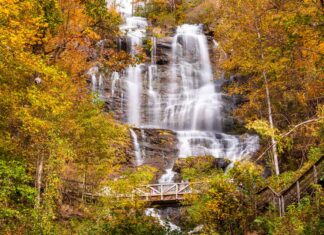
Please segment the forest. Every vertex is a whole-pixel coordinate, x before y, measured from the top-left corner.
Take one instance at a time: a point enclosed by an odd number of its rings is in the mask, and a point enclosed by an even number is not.
[[[0,0],[0,234],[105,234],[118,235],[209,234],[257,235],[268,234],[324,234],[324,164],[323,160],[324,134],[324,2],[319,0],[38,0]],[[177,186],[176,198],[170,206],[160,194],[165,186],[171,192]],[[134,193],[144,185],[152,191],[139,192]],[[149,194],[156,203],[148,200]]]

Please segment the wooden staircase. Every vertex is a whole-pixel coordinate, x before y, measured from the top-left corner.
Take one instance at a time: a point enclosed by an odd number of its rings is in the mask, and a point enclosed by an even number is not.
[[[323,156],[316,162],[293,183],[290,186],[279,192],[277,192],[269,186],[265,187],[257,193],[257,199],[256,208],[261,211],[268,207],[272,203],[278,209],[280,216],[284,216],[287,207],[293,203],[299,202],[303,197],[307,195],[311,195],[314,191],[312,185],[320,182],[324,176],[324,156]]]

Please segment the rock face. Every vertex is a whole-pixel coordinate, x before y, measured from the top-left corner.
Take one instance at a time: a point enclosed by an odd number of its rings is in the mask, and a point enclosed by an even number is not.
[[[140,128],[142,129],[136,128],[132,128],[136,134],[141,156],[143,160],[142,164],[150,165],[158,169],[159,171],[157,175],[159,176],[163,173],[165,169],[170,168],[173,164],[175,160],[178,155],[177,140],[176,134],[170,130],[158,129]]]
[[[195,157],[181,158],[177,160],[174,166],[174,171],[178,173],[179,177],[182,178],[184,174],[182,174],[184,169],[190,169],[190,168],[194,169],[197,173],[202,174],[207,174],[212,170],[216,169],[220,169],[224,170],[229,166],[230,162],[229,160],[222,158],[216,158],[212,156],[197,156]]]
[[[157,39],[157,43],[156,60],[156,64],[159,65],[166,65],[170,63],[171,57],[172,51],[171,53],[172,47],[172,39],[171,37],[167,37],[165,38]]]

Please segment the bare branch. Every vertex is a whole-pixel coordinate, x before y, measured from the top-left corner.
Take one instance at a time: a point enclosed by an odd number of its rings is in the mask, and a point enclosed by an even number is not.
[[[305,121],[300,123],[296,125],[291,129],[287,132],[283,134],[280,135],[280,137],[285,137],[289,135],[297,129],[298,127],[309,124],[310,123],[319,121],[324,118],[324,117],[318,117],[320,118],[316,118]],[[258,157],[255,161],[257,161],[261,159],[273,146],[273,144],[271,144],[271,145],[267,147],[265,151],[260,155]]]

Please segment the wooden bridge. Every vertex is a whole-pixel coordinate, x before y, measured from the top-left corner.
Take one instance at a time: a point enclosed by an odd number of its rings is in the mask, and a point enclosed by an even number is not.
[[[133,193],[140,199],[147,201],[154,205],[163,205],[176,204],[181,201],[185,199],[185,195],[193,194],[195,193],[199,193],[199,190],[197,190],[197,186],[201,185],[203,183],[196,183],[182,182],[180,183],[170,183],[156,184],[152,184],[136,188]]]
[[[188,183],[190,182],[173,183],[151,184],[134,188],[131,193],[126,194],[118,193],[112,193],[108,188],[104,188],[100,193],[94,193],[95,185],[86,185],[81,182],[76,181],[64,180],[65,188],[62,193],[74,198],[81,198],[88,202],[97,200],[98,197],[111,197],[119,199],[126,198],[133,199],[135,198],[149,202],[152,205],[157,205],[166,206],[172,204],[177,204],[181,201],[185,199],[185,195],[199,193],[202,183]]]
[[[135,188],[129,194],[118,194],[110,192],[108,188],[104,189],[99,193],[94,193],[97,186],[75,181],[69,181],[64,181],[65,186],[62,193],[70,197],[79,198],[86,201],[95,201],[99,197],[128,198],[133,199],[135,198],[149,202],[152,205],[162,206],[175,205],[185,199],[186,195],[194,194],[198,194],[204,191],[208,185],[206,182],[199,182],[191,183],[187,182],[175,183],[151,184]],[[314,191],[312,184],[317,183],[324,177],[324,157],[322,157],[316,162],[293,183],[285,189],[279,192],[277,192],[269,186],[264,188],[257,193],[256,209],[260,211],[264,210],[272,203],[276,206],[281,216],[285,214],[285,211],[290,204],[300,201],[301,198],[307,195],[311,195]]]

